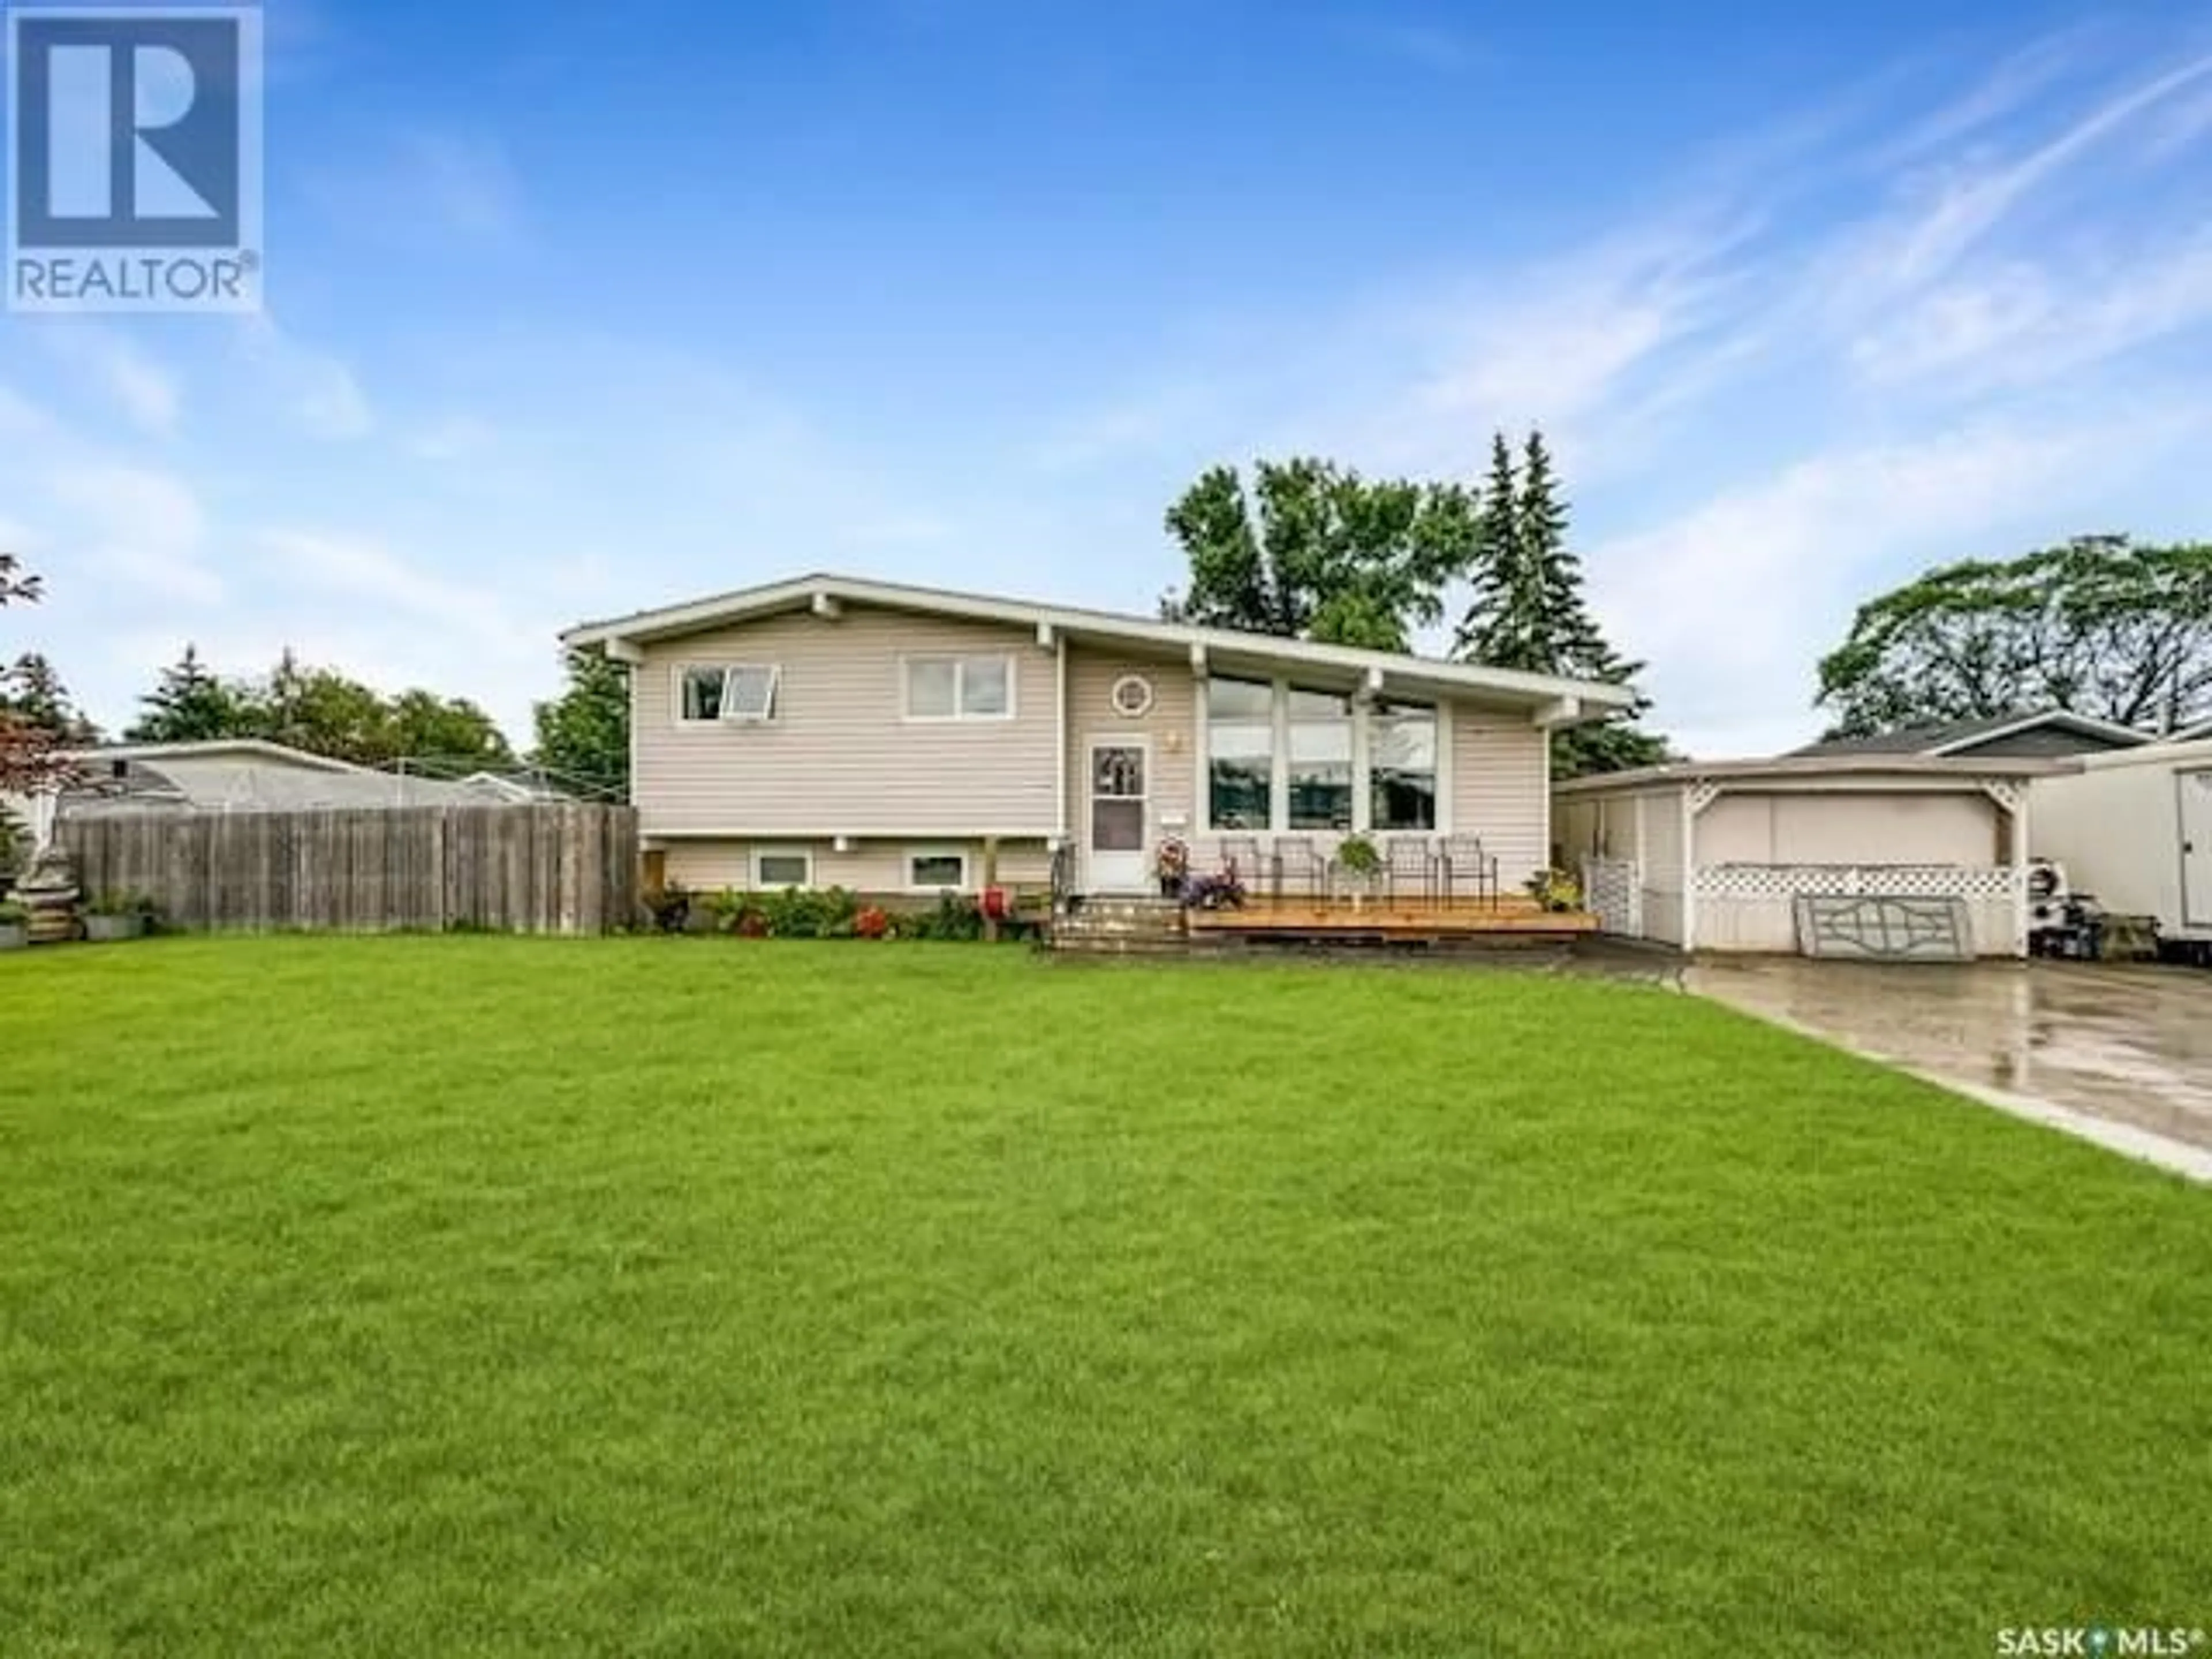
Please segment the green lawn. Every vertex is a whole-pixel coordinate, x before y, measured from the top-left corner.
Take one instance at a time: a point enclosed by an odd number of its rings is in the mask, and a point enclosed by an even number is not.
[[[0,1652],[8,1655],[616,1655],[1989,1654],[2010,1625],[2212,1623],[2212,1194],[1668,992],[1471,970],[1060,964],[986,948],[416,939],[158,943],[0,958]]]

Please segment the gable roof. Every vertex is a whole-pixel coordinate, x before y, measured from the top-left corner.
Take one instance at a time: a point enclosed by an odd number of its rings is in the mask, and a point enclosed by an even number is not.
[[[2180,728],[2170,733],[2161,742],[2182,742],[2197,741],[2212,738],[2212,718]]]
[[[1794,757],[1824,757],[1863,755],[1919,756],[1935,757],[1959,755],[1978,747],[2025,732],[2044,730],[2068,732],[2110,748],[2135,747],[2154,740],[2135,728],[2063,710],[2048,710],[1920,726],[1862,737],[1825,739],[1790,751]]]
[[[1633,706],[1636,694],[1628,688],[1472,664],[1156,620],[1115,613],[817,573],[687,603],[578,625],[560,636],[568,648],[654,643],[811,606],[825,611],[844,604],[1036,629],[1040,635],[1139,645],[1190,655],[1194,662],[1218,659],[1222,668],[1281,666],[1330,671],[1355,678],[1379,674],[1389,685],[1437,694],[1474,694],[1493,701],[1533,708],[1559,704],[1557,725],[1598,717]]]

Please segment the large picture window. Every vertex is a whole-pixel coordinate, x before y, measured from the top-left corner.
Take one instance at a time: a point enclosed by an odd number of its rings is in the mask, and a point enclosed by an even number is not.
[[[1437,726],[1435,708],[1419,705],[1377,703],[1369,712],[1370,798],[1371,825],[1377,831],[1425,831],[1437,829]]]
[[[1292,688],[1289,693],[1289,823],[1291,830],[1350,831],[1353,826],[1352,710],[1348,698]]]
[[[1267,830],[1271,823],[1274,744],[1274,690],[1272,684],[1215,678],[1206,682],[1210,826],[1216,830]]]
[[[905,665],[905,710],[908,719],[926,720],[1004,720],[1013,715],[1013,664],[1011,656],[995,655],[908,659]]]

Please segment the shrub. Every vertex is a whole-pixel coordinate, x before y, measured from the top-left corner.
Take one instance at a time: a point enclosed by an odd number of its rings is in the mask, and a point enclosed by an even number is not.
[[[693,897],[686,888],[671,882],[658,892],[647,894],[644,902],[653,926],[657,931],[666,933],[682,933],[687,928]]]
[[[1339,847],[1336,858],[1340,866],[1349,874],[1364,878],[1373,878],[1382,871],[1382,859],[1376,843],[1366,836],[1354,835],[1345,839]]]
[[[9,900],[0,900],[0,927],[20,927],[28,923],[30,912],[24,905]]]
[[[1580,908],[1583,898],[1580,885],[1571,875],[1558,869],[1545,869],[1535,872],[1525,884],[1526,890],[1544,910],[1554,913],[1571,912]]]
[[[84,907],[87,914],[98,916],[139,916],[150,921],[156,915],[158,908],[154,899],[149,895],[131,890],[106,890],[94,896]]]

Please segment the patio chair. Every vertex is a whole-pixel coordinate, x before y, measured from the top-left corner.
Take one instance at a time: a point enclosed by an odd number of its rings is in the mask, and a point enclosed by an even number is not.
[[[1273,896],[1279,900],[1287,893],[1294,893],[1310,901],[1319,897],[1328,869],[1309,836],[1277,837],[1273,848]]]
[[[1485,851],[1479,836],[1454,836],[1444,838],[1441,853],[1442,882],[1447,899],[1455,902],[1463,896],[1472,896],[1477,902],[1495,904],[1499,896],[1498,860]]]
[[[1425,837],[1393,837],[1385,843],[1384,866],[1391,901],[1395,903],[1417,896],[1425,906],[1434,902],[1437,890],[1437,859]]]
[[[1261,878],[1263,870],[1260,844],[1255,836],[1224,836],[1218,840],[1218,854],[1223,873],[1233,873],[1249,886]]]

